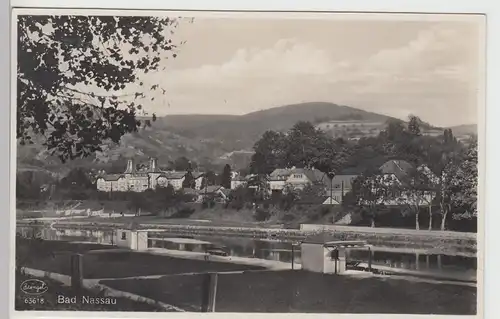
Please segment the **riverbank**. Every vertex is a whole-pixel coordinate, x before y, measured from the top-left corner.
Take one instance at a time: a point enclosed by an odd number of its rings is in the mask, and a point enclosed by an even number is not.
[[[375,313],[383,314],[398,313],[411,314],[474,315],[476,311],[476,287],[459,287],[452,285],[427,283],[393,279],[389,277],[338,276],[321,274],[297,270],[288,271],[265,271],[225,274],[219,274],[215,311],[223,312],[322,313]],[[177,275],[151,279],[122,279],[101,281],[101,283],[112,288],[130,292],[177,306],[187,311],[200,311],[201,303],[203,275]]]
[[[273,239],[287,241],[302,241],[323,233],[327,233],[326,240],[366,240],[369,244],[379,247],[415,249],[424,250],[431,254],[443,254],[473,257],[477,254],[477,234],[471,233],[432,231],[423,230],[419,231],[403,229],[359,227],[329,225],[325,226],[317,225],[303,229],[287,229],[279,228],[279,225],[267,225],[263,226],[254,224],[242,226],[226,225],[215,225],[204,221],[159,219],[152,217],[140,217],[130,218],[125,217],[116,219],[92,218],[75,220],[43,221],[34,222],[24,221],[17,221],[18,226],[48,226],[58,229],[103,230],[113,230],[127,228],[133,223],[140,229],[162,232],[167,232],[173,235],[186,236],[211,236],[238,237],[258,239]]]
[[[146,252],[140,252],[123,249],[117,249],[111,246],[95,244],[78,244],[56,241],[48,241],[24,240],[17,243],[16,260],[21,261],[17,266],[31,268],[66,275],[71,275],[70,260],[71,254],[78,253],[83,255],[83,279],[115,278],[186,273],[217,272],[257,270],[265,269],[265,267],[256,265],[232,263],[221,260],[193,260]]]

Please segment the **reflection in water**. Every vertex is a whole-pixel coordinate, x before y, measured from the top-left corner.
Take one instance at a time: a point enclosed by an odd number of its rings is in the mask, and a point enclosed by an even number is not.
[[[196,243],[168,241],[170,237],[180,237],[163,231],[160,236],[156,232],[154,238],[148,239],[148,247],[194,252],[204,252],[208,249],[217,248],[222,248],[231,256],[281,261],[290,263],[294,258],[294,263],[301,263],[300,249],[292,246],[291,242],[257,240],[245,238],[204,237],[196,237],[200,242]],[[372,252],[372,264],[389,267],[424,271],[451,272],[474,272],[477,268],[477,259],[469,257],[394,252],[382,250],[378,248]],[[26,237],[39,237],[49,240],[78,241],[92,242],[102,244],[113,245],[114,230],[83,230],[71,229],[57,230],[46,227],[18,227],[17,232]],[[347,260],[353,262],[368,262],[370,252],[366,249],[352,250],[347,251]]]
[[[399,268],[415,270],[446,271],[460,271],[477,270],[477,259],[469,257],[444,255],[425,254],[413,253],[407,253],[384,251],[375,250],[371,252],[373,265],[379,265],[394,268]],[[348,260],[355,261],[367,262],[369,258],[369,251],[365,250],[349,250],[347,253]]]

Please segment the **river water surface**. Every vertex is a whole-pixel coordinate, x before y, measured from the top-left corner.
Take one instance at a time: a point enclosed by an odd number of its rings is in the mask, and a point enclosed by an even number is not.
[[[189,238],[194,240],[183,240],[177,235],[166,232],[156,232],[148,234],[148,248],[161,248],[184,251],[203,252],[211,248],[221,248],[231,256],[281,261],[289,263],[293,261],[296,265],[301,263],[300,248],[290,242],[274,240],[262,240],[247,238],[194,236]],[[477,258],[470,256],[458,256],[430,253],[422,251],[373,247],[371,253],[373,267],[381,266],[385,269],[400,269],[432,273],[438,275],[455,275],[466,280],[476,280]],[[88,230],[66,229],[53,229],[49,227],[38,228],[28,227],[18,227],[17,232],[25,236],[36,236],[48,240],[56,240],[82,242],[91,242],[108,245],[113,245],[115,230]],[[368,263],[370,252],[366,249],[349,249],[346,257],[349,264]]]

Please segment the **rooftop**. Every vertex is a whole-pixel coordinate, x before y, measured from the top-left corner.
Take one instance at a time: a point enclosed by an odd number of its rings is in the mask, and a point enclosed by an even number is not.
[[[413,168],[413,164],[412,166],[409,162],[402,160],[390,160],[386,162],[380,167],[380,171],[384,174],[393,174],[400,180],[406,177],[410,172]]]
[[[98,178],[102,178],[106,181],[116,181],[120,179],[122,177],[124,177],[123,174],[109,174],[105,175]]]
[[[172,171],[165,171],[167,172],[162,172],[160,176],[166,177],[168,179],[182,179],[186,174],[186,172]]]

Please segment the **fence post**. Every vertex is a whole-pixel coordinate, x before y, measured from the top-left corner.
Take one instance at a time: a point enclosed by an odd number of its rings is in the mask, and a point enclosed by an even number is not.
[[[293,271],[294,269],[294,255],[295,257],[294,251],[295,253],[294,249],[294,245],[292,242],[292,246],[291,250],[292,252],[291,267]]]
[[[202,303],[201,312],[215,312],[216,294],[217,291],[218,275],[217,273],[209,273],[204,275],[202,286]]]
[[[372,252],[371,247],[368,247],[369,258],[368,263],[368,271],[371,272],[372,270]]]
[[[72,254],[70,263],[71,265],[71,287],[78,290],[82,288],[83,274],[83,255],[81,254]]]

